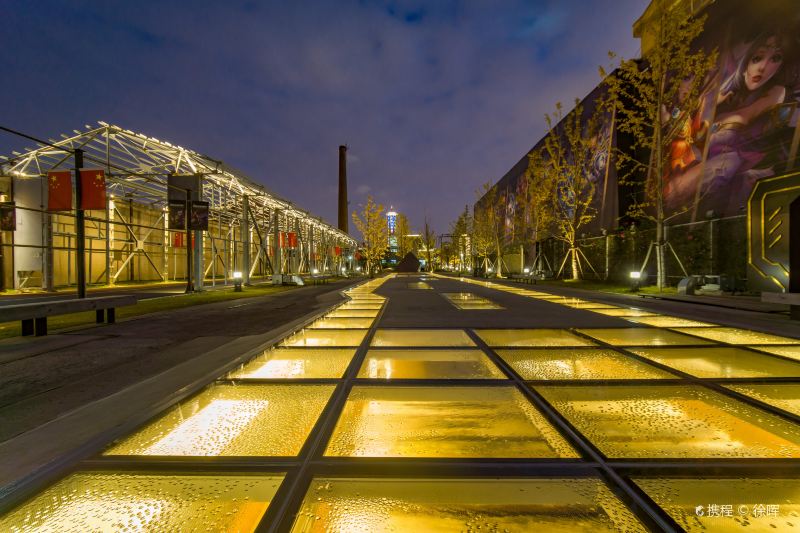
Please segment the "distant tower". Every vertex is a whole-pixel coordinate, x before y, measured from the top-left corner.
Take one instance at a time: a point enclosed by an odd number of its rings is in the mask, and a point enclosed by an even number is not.
[[[390,252],[396,253],[398,249],[397,235],[395,234],[397,214],[390,206],[390,209],[387,213],[388,241],[388,244]]]
[[[345,233],[349,233],[348,216],[348,202],[347,187],[346,164],[346,156],[347,146],[343,145],[339,145],[339,184],[338,207],[338,228]]]

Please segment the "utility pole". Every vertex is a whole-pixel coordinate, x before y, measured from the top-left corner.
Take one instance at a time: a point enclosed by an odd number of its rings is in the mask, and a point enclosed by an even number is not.
[[[80,300],[86,297],[85,260],[85,223],[84,212],[82,206],[82,195],[83,195],[80,171],[83,166],[83,150],[75,148],[74,153],[75,181],[76,201],[76,228],[77,250],[76,258],[77,282],[77,295]]]

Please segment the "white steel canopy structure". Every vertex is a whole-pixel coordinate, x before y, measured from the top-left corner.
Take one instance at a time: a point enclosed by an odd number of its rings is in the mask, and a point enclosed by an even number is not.
[[[193,242],[195,280],[209,278],[212,285],[220,277],[227,283],[234,270],[242,272],[246,283],[251,276],[302,273],[314,270],[340,273],[346,266],[347,250],[355,248],[355,241],[348,235],[277,195],[221,161],[180,146],[100,121],[97,126],[49,140],[51,145],[43,144],[0,158],[0,169],[5,181],[0,187],[1,200],[15,202],[19,228],[13,232],[0,232],[5,259],[2,266],[5,287],[37,286],[37,270],[45,288],[72,284],[71,256],[74,252],[74,216],[70,213],[49,213],[45,210],[47,189],[45,180],[49,171],[74,169],[73,150],[83,150],[83,168],[104,168],[109,199],[106,214],[96,210],[87,214],[87,243],[89,283],[178,279],[187,276],[179,256],[186,253],[183,241],[168,226],[167,208],[170,175],[192,175],[200,177],[201,189],[198,199],[209,202],[209,231],[195,233]],[[290,250],[283,241],[282,232],[294,233]]]

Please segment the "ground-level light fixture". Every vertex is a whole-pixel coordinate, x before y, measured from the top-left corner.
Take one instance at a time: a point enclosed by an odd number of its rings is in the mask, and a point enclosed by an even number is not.
[[[361,271],[361,267],[359,266],[358,266],[354,269],[358,272]]]
[[[527,267],[523,269],[523,273],[528,274],[530,273],[530,268]]]
[[[630,271],[629,275],[631,282],[631,291],[638,291],[640,282],[642,273],[639,271]]]
[[[233,271],[234,288],[235,292],[241,292],[242,290],[242,281],[243,277],[241,271],[235,271],[234,273]]]
[[[314,274],[315,275],[319,273],[319,270],[315,268],[313,269],[312,270],[312,274]]]

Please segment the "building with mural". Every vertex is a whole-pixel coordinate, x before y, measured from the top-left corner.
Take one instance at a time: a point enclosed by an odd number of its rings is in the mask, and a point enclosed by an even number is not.
[[[718,54],[714,69],[701,74],[700,95],[693,109],[683,109],[679,100],[665,107],[669,129],[668,168],[663,178],[663,197],[671,236],[676,252],[669,265],[674,283],[685,269],[691,274],[716,274],[747,281],[748,289],[788,291],[789,265],[788,206],[800,189],[770,186],[769,190],[782,190],[780,202],[775,192],[770,193],[771,210],[757,204],[758,217],[752,216],[751,199],[758,183],[783,179],[795,170],[800,133],[798,126],[800,94],[800,10],[795,0],[745,1],[682,0],[674,3],[672,9],[683,9],[688,16],[707,16],[704,30],[695,45]],[[614,115],[607,115],[597,137],[591,182],[594,189],[595,220],[586,230],[587,248],[605,251],[605,263],[627,270],[641,260],[644,236],[649,230],[646,222],[627,218],[629,204],[642,191],[618,185],[614,151],[625,150],[629,140],[617,130]],[[526,153],[495,185],[499,197],[503,197],[503,234],[508,246],[524,240],[515,227],[521,219],[516,210],[529,160]],[[653,23],[655,8],[652,3],[633,26],[634,35],[642,40],[643,64],[657,43],[648,37],[647,26]],[[584,113],[591,112],[604,93],[602,83],[581,101]],[[631,228],[641,242],[630,244]],[[529,153],[541,148],[545,139],[539,140]],[[601,263],[603,254],[597,252],[594,260]],[[606,265],[605,277],[615,277]],[[547,135],[558,135],[558,125]],[[475,206],[482,208],[483,198]]]

